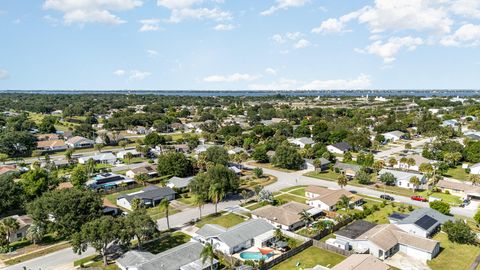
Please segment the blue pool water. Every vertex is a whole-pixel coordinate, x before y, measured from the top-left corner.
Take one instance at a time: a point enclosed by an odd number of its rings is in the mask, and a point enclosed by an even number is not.
[[[273,253],[268,254],[266,255],[262,255],[262,253],[258,252],[244,252],[240,253],[240,258],[244,259],[245,260],[259,260],[263,259],[266,260],[272,256],[273,256]]]

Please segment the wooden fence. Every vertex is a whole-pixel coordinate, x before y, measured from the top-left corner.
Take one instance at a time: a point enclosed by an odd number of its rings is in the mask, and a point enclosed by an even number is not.
[[[329,251],[345,256],[349,256],[353,254],[354,254],[354,252],[341,249],[331,245],[329,245],[323,242],[315,240],[313,240],[313,246],[316,247]]]
[[[278,257],[274,258],[270,261],[263,264],[260,268],[260,270],[264,270],[269,269],[285,260],[289,259],[289,258],[294,256],[308,248],[312,246],[313,244],[313,240],[308,240],[299,246],[286,252],[282,254]]]

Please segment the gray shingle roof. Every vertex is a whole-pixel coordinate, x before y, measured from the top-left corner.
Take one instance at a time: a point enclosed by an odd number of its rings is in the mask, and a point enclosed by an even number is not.
[[[129,194],[122,196],[118,197],[124,197],[127,201],[132,202],[130,201],[134,198],[145,199],[150,200],[167,197],[167,196],[174,195],[176,192],[172,189],[168,187],[161,187],[153,186],[154,185],[146,187],[142,191],[144,192],[141,192],[133,194]]]
[[[174,176],[175,177],[170,178],[168,182],[174,186],[176,188],[182,188],[187,187],[190,182],[192,181],[193,177],[187,177],[183,178]]]
[[[173,248],[161,253],[154,255],[148,252],[130,251],[126,253],[115,262],[125,268],[129,267],[131,268],[135,267],[139,270],[168,270],[191,269],[204,269],[202,268],[187,268],[196,264],[201,265],[201,262],[197,261],[200,259],[200,254],[203,248],[202,244],[195,242],[189,242]],[[210,262],[205,262],[205,268],[209,263]]]
[[[362,220],[356,220],[348,225],[339,230],[339,231],[335,232],[335,235],[337,235],[345,237],[351,239],[355,239],[359,237],[361,235],[367,232],[376,226],[376,224],[372,223]]]
[[[433,209],[429,208],[420,208],[413,211],[405,218],[398,222],[398,224],[415,224],[423,229],[428,231],[432,230],[436,228],[440,225],[450,220],[453,222],[454,218],[443,214]],[[420,222],[427,216],[434,220],[436,222],[430,222],[427,227],[421,225]],[[426,224],[423,221],[422,224]]]

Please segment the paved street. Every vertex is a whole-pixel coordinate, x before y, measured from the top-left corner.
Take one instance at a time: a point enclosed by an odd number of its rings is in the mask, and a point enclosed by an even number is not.
[[[23,269],[32,270],[67,270],[76,269],[73,266],[73,261],[92,255],[95,253],[94,249],[90,248],[84,253],[81,255],[74,254],[71,248],[67,248],[62,250],[39,257],[28,261],[4,268],[0,268],[3,270],[25,270]]]

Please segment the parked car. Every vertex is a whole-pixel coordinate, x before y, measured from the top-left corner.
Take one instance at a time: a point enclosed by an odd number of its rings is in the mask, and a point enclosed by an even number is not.
[[[379,198],[390,201],[394,201],[394,197],[391,196],[386,194],[384,194],[379,196],[381,197]]]
[[[417,201],[426,202],[429,201],[425,198],[421,196],[417,196],[415,195],[410,197],[412,198],[410,199]]]

